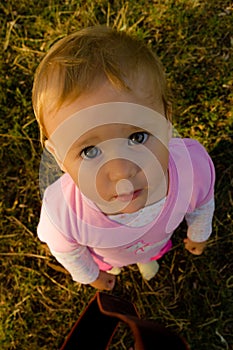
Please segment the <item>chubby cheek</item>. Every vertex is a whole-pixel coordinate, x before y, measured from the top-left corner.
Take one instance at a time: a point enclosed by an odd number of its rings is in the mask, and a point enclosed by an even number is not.
[[[94,202],[98,203],[102,198],[107,201],[106,190],[107,185],[102,173],[96,170],[96,167],[92,164],[86,164],[79,162],[74,166],[69,168],[67,172],[68,172],[79,189],[85,196]]]
[[[158,141],[154,143],[150,149],[153,155],[150,157],[150,161],[146,162],[145,166],[144,171],[148,185],[148,199],[149,203],[152,203],[158,201],[166,195],[168,190],[168,172],[169,152],[167,146]]]
[[[169,153],[168,142],[165,142],[163,143],[157,139],[155,139],[150,143],[149,148],[153,154],[154,156],[154,163],[159,163],[164,172],[166,172],[168,165]],[[152,162],[153,164],[153,159]]]
[[[110,186],[108,182],[107,178],[105,174],[102,170],[98,171],[98,172],[93,180],[95,183],[95,190],[99,197],[99,199],[108,200],[110,199],[111,194],[109,193],[110,191]]]
[[[108,189],[108,185],[105,178],[100,174],[99,173],[95,174],[94,172],[88,172],[85,177],[80,176],[78,186],[82,193],[95,203],[99,203],[103,200],[105,201],[109,200]]]
[[[164,173],[167,171],[168,167],[169,157],[169,153],[168,149],[164,146],[160,144],[160,147],[156,150],[155,155],[155,156],[159,163]]]

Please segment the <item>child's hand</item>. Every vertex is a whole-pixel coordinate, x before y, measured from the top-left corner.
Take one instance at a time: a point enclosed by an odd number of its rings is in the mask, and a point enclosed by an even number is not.
[[[201,255],[203,252],[207,244],[207,241],[201,242],[194,242],[189,239],[190,238],[185,238],[184,240],[185,248],[191,253],[195,255]]]
[[[100,290],[111,290],[114,288],[116,279],[116,276],[106,272],[102,271],[100,271],[98,278],[93,282],[89,284],[93,287]]]

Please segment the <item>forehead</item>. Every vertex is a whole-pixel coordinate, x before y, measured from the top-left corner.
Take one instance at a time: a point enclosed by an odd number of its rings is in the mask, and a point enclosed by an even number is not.
[[[121,102],[137,104],[150,108],[161,114],[164,113],[163,103],[160,94],[156,95],[145,83],[140,80],[140,84],[135,82],[134,89],[130,91],[122,90],[114,88],[108,81],[104,81],[102,84],[90,91],[82,94],[75,99],[62,104],[59,109],[53,108],[47,110],[46,116],[44,122],[48,135],[52,134],[60,124],[64,123],[64,121],[80,111],[96,105],[104,104],[114,102]],[[82,112],[79,116],[80,123],[82,117],[85,121],[86,114]],[[114,112],[113,110],[109,114],[110,117]],[[96,117],[97,119],[99,117],[97,112]],[[126,108],[126,112],[128,113],[128,108]],[[56,99],[55,95],[52,100]],[[112,119],[108,122],[111,123]]]
[[[127,124],[114,123],[112,124],[107,124],[95,127],[89,130],[79,137],[75,143],[73,144],[71,148],[84,147],[84,145],[87,146],[100,143],[105,140],[109,140],[127,138],[132,134],[136,132],[137,132],[142,129],[136,126]]]

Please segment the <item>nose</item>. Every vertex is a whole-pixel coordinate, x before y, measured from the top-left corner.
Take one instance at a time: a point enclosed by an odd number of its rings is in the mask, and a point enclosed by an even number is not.
[[[134,163],[130,161],[125,159],[118,158],[112,160],[107,163],[106,163],[108,175],[110,180],[113,182],[118,181],[122,179],[128,179],[132,178],[138,173],[139,169],[139,167]]]

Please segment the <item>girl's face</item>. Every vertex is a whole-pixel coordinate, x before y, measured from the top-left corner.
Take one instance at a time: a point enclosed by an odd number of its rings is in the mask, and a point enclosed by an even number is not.
[[[153,100],[150,104],[144,94],[139,91],[129,92],[115,90],[107,81],[96,91],[82,95],[73,102],[63,107],[46,121],[46,127],[50,135],[47,145],[64,169],[72,178],[82,193],[106,214],[132,213],[163,198],[166,194],[168,189],[168,159],[169,123],[163,116],[163,105]]]

